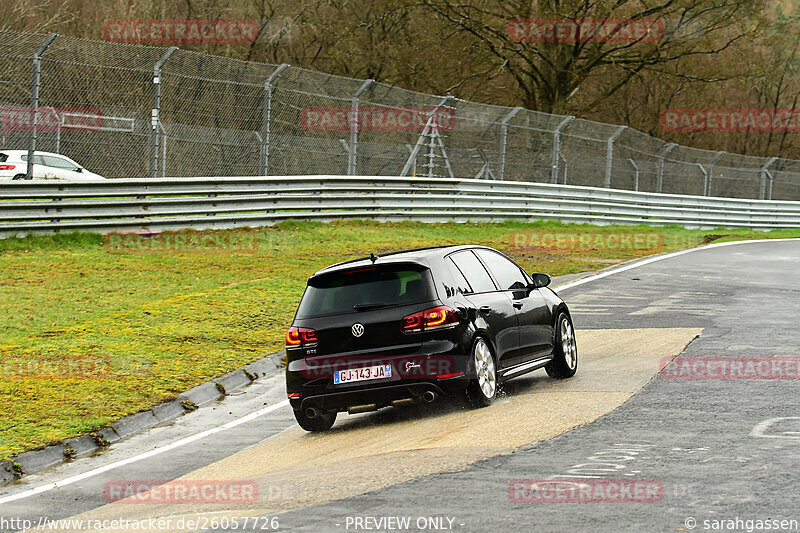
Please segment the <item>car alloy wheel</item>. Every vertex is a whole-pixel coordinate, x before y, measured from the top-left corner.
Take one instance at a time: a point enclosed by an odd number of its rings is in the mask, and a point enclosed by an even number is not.
[[[577,350],[573,327],[569,320],[561,320],[561,346],[564,353],[564,357],[567,367],[573,370],[575,369],[577,362]]]
[[[556,324],[553,352],[553,360],[548,363],[545,367],[546,372],[550,377],[560,379],[572,377],[576,373],[578,362],[578,354],[576,341],[573,324],[568,314],[561,312],[558,317]]]
[[[475,377],[471,382],[467,390],[467,396],[471,403],[476,407],[481,407],[489,405],[495,398],[497,391],[497,378],[495,362],[490,348],[486,341],[482,338],[478,338],[474,344],[472,352]]]

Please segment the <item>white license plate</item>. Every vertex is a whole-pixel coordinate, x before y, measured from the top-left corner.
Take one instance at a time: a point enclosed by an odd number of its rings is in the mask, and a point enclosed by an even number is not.
[[[362,381],[391,378],[392,374],[391,365],[381,365],[336,371],[334,374],[334,384],[341,384]]]

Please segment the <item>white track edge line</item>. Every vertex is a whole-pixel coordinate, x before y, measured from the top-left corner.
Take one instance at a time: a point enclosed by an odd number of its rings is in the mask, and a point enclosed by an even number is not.
[[[225,430],[233,428],[288,405],[290,401],[286,399],[214,428],[183,438],[171,443],[129,458],[119,460],[60,481],[38,486],[10,496],[0,497],[0,504],[11,502],[71,484],[96,476],[105,472],[155,456]]]
[[[800,238],[786,238],[782,239],[766,239],[735,241],[719,243],[714,243],[699,247],[678,251],[656,256],[638,261],[616,268],[561,285],[554,287],[554,290],[565,290],[619,273],[652,263],[691,253],[704,250],[735,245],[756,243],[773,242],[783,242],[800,241]]]

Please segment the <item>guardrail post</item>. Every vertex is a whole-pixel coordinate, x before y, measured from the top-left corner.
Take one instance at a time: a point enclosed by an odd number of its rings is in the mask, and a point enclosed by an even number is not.
[[[150,178],[156,178],[158,170],[158,138],[160,131],[161,82],[161,72],[164,64],[178,48],[177,45],[169,48],[154,66],[154,73],[153,78],[154,90],[153,105],[151,113],[151,143],[150,166]]]
[[[614,144],[615,140],[620,136],[627,127],[628,126],[620,126],[607,141],[607,145],[606,164],[604,186],[606,188],[611,188],[611,179],[613,158]]]
[[[561,147],[560,134],[564,127],[576,117],[572,116],[566,116],[559,124],[556,128],[553,134],[553,148],[551,168],[551,183],[558,183],[559,160],[561,157]],[[566,173],[565,175],[565,181],[566,179]]]
[[[504,172],[506,156],[507,135],[508,123],[511,119],[523,109],[522,107],[515,107],[501,120],[501,128],[500,153],[498,171],[498,180],[504,180]]]
[[[355,175],[356,171],[357,163],[358,126],[359,122],[358,118],[359,100],[360,96],[375,82],[373,79],[366,79],[353,96],[352,101],[350,121],[350,151],[348,159],[347,175]]]
[[[771,200],[772,186],[772,180],[771,173],[769,173],[768,168],[778,160],[778,157],[771,157],[768,161],[760,170],[761,175],[759,199],[764,200],[766,195],[766,184],[767,176],[770,176],[769,200]]]
[[[705,176],[704,183],[704,196],[711,196],[711,191],[713,176],[713,167],[716,162],[727,152],[721,151],[715,154],[712,158],[708,164],[708,172],[703,171]]]
[[[657,175],[656,192],[661,194],[663,185],[663,180],[664,164],[666,156],[675,148],[678,146],[676,143],[668,143],[657,156],[658,160]]]
[[[269,76],[265,82],[265,97],[262,116],[261,145],[259,167],[259,176],[267,176],[269,171],[269,154],[270,132],[271,102],[274,82],[289,65],[285,63],[278,66]]]
[[[33,175],[34,159],[34,154],[36,147],[38,108],[41,70],[41,57],[45,51],[56,38],[58,33],[52,33],[47,36],[34,55],[33,62],[33,74],[31,90],[31,97],[32,101],[31,108],[32,119],[31,134],[28,150],[28,155],[26,175],[26,179],[31,179]]]
[[[638,191],[639,189],[639,169],[638,167],[632,158],[628,158],[628,162],[630,163],[634,170],[634,191]]]

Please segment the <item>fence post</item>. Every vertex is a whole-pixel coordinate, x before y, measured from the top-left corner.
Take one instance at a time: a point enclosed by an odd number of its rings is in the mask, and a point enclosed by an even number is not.
[[[564,127],[576,117],[573,116],[567,116],[558,125],[554,132],[554,138],[551,168],[551,183],[557,183],[558,181],[559,161],[561,156],[561,149],[560,134]]]
[[[606,164],[604,186],[606,188],[611,188],[611,180],[613,156],[614,144],[615,141],[628,126],[620,126],[607,141],[607,145]]]
[[[760,170],[761,179],[760,182],[760,188],[759,199],[764,200],[766,195],[766,184],[767,176],[769,175],[768,168],[778,160],[778,157],[771,157],[768,161]],[[771,186],[770,189],[770,194],[768,199],[772,200],[771,199]]]
[[[638,191],[639,189],[639,169],[638,167],[632,158],[628,158],[628,161],[633,168],[634,170],[634,191]]]
[[[26,175],[26,179],[32,179],[33,175],[34,159],[34,154],[36,146],[38,109],[41,67],[41,57],[45,51],[58,35],[57,33],[51,33],[45,39],[36,52],[33,59],[33,74],[31,92],[32,98],[31,111],[32,117],[31,136],[28,149],[28,155]]]
[[[265,82],[265,97],[262,116],[261,141],[261,145],[259,167],[259,176],[267,176],[269,171],[269,154],[270,132],[271,104],[272,94],[274,86],[274,82],[289,65],[285,63],[278,66],[268,77]]]
[[[767,193],[767,200],[772,200],[773,190],[774,181],[774,177],[771,172],[767,171],[766,172],[766,173],[769,178],[769,183]]]
[[[713,167],[716,162],[727,152],[721,151],[715,154],[708,164],[708,172],[705,172],[704,196],[711,196],[711,191],[713,176]]]
[[[366,79],[353,96],[352,101],[350,121],[350,149],[348,161],[347,175],[355,175],[357,163],[358,121],[359,98],[375,81],[372,79]]]
[[[676,143],[668,143],[657,156],[658,159],[657,176],[656,193],[662,193],[663,180],[664,162],[666,157],[674,148],[678,146]]]
[[[498,180],[504,180],[504,173],[506,154],[507,134],[508,122],[524,108],[521,107],[515,107],[501,120],[501,129],[500,152],[498,171]]]
[[[151,142],[150,175],[151,178],[156,178],[158,170],[158,138],[161,125],[160,121],[161,89],[161,71],[163,66],[170,57],[178,49],[177,45],[169,48],[154,66],[154,74],[153,78],[154,90],[153,105],[151,115]]]
[[[167,133],[162,124],[159,122],[159,128],[161,135],[161,164],[160,168],[161,172],[161,176],[163,179],[166,175],[167,148]]]

